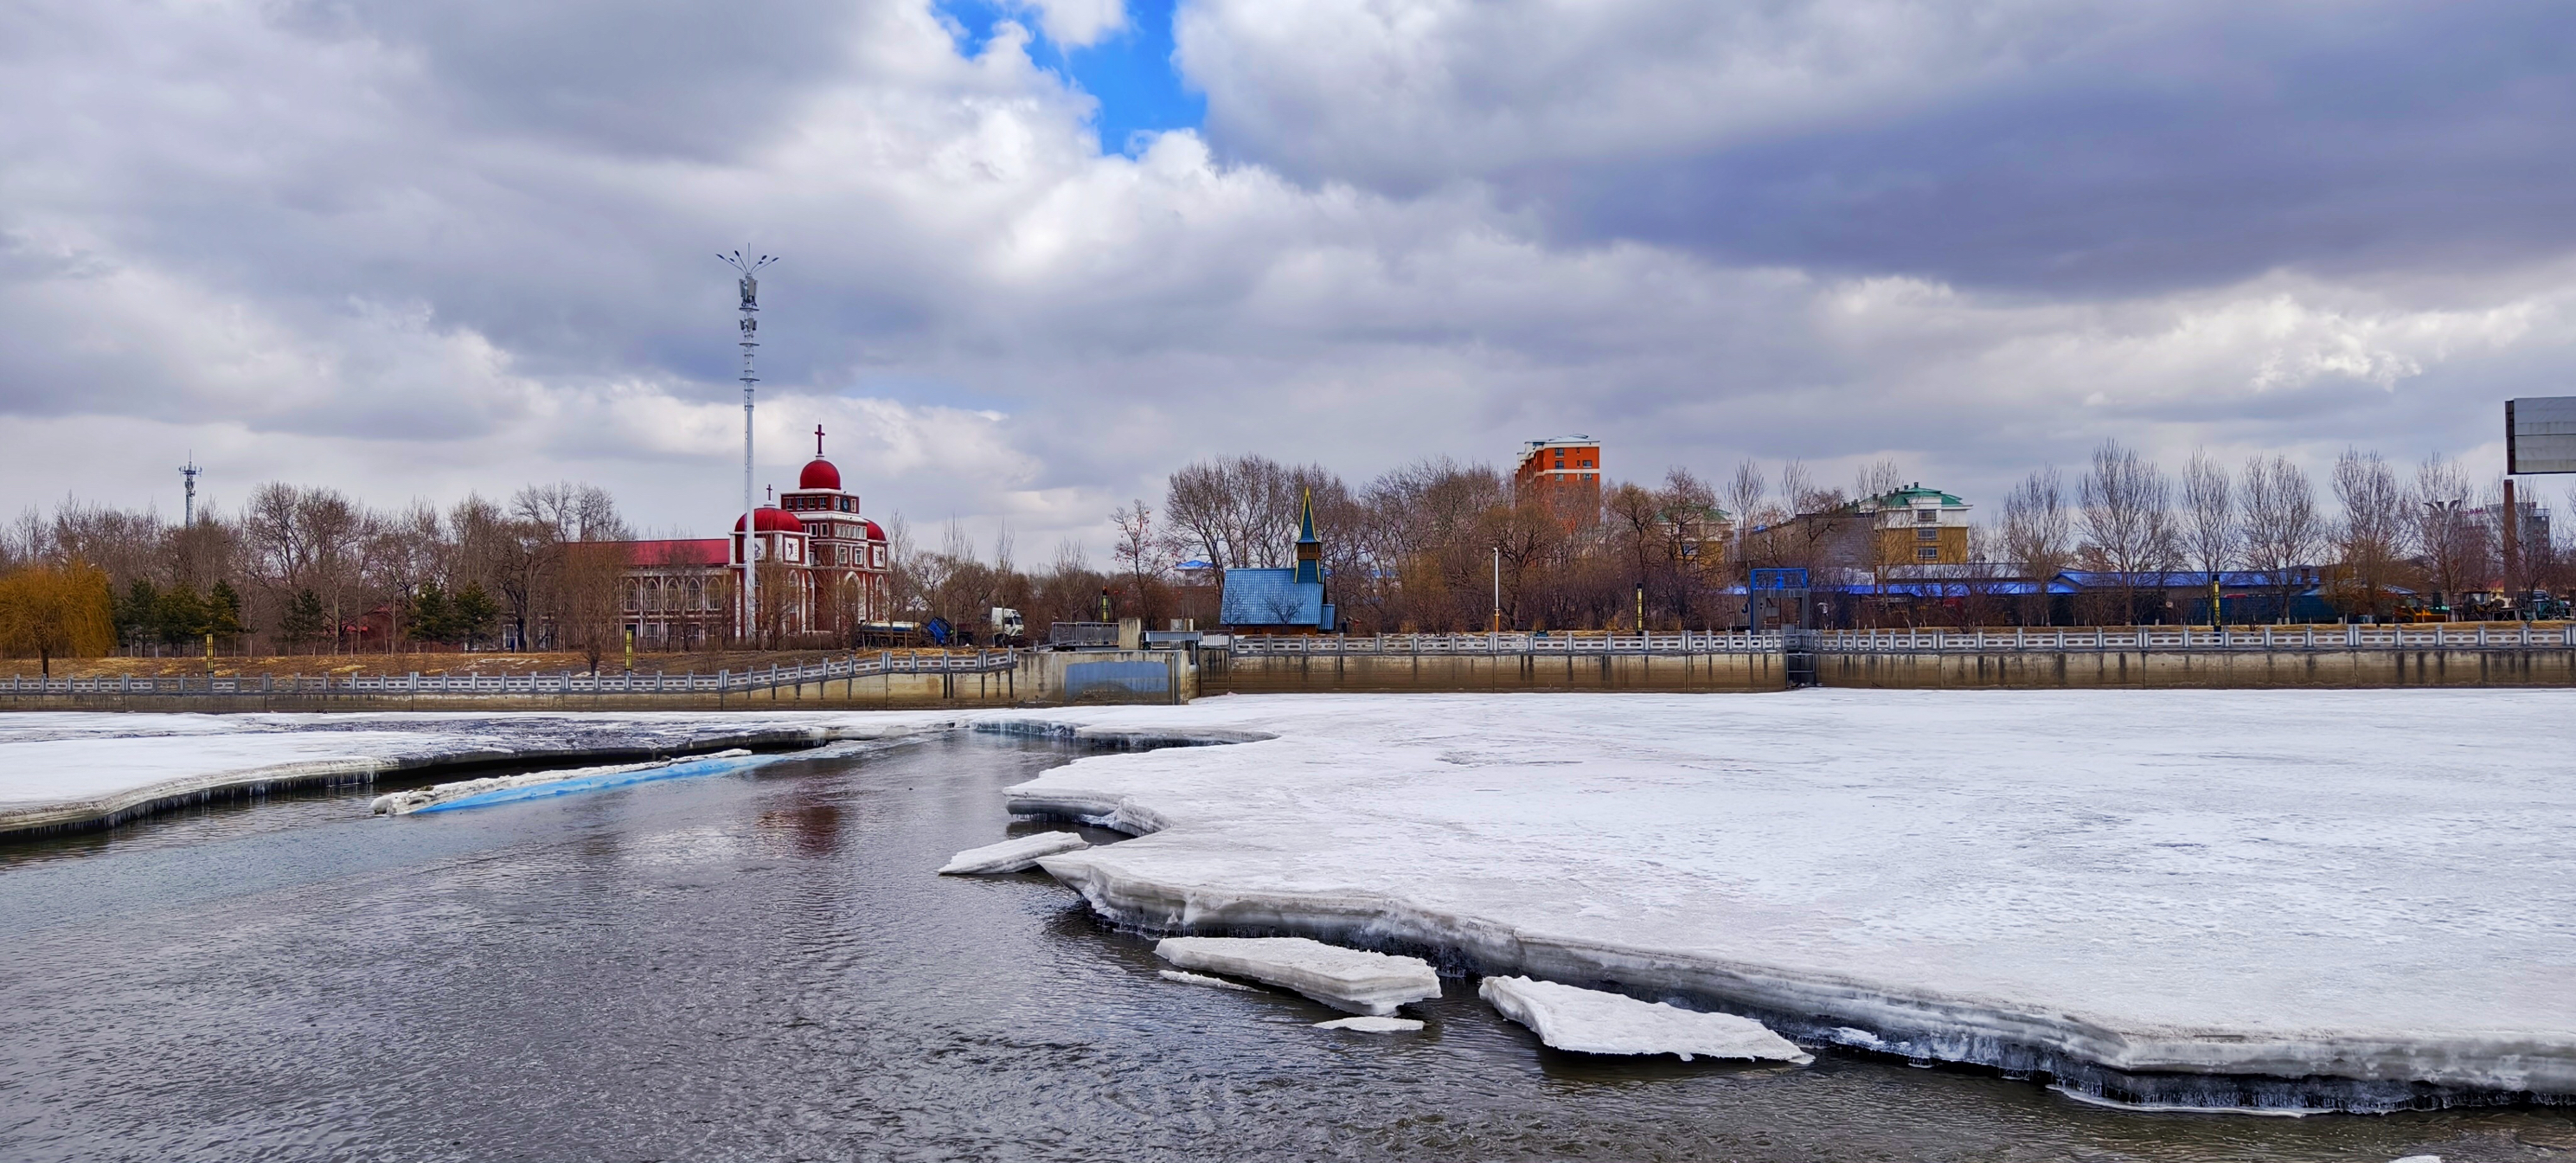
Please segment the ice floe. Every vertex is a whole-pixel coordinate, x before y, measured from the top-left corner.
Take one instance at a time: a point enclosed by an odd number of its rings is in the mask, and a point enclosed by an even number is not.
[[[1018,872],[1036,867],[1039,858],[1090,847],[1079,834],[1068,831],[1047,831],[959,852],[937,872],[946,875],[980,875]]]
[[[1259,988],[1218,977],[1177,970],[1158,970],[1158,977],[1173,982],[1246,992],[1262,992]]]
[[[98,712],[29,712],[0,717],[0,833],[110,824],[172,805],[291,787],[367,785],[383,774],[451,767],[589,760],[614,765],[734,747],[804,748],[834,740],[892,740],[949,728],[960,716],[935,712],[775,713],[634,712],[553,714],[399,713],[213,715]]]
[[[2142,1105],[2370,1110],[2576,1092],[2576,924],[2576,782],[2562,777],[2576,734],[2565,690],[1806,691],[1783,695],[1234,696],[1185,705],[1019,713],[1143,733],[1212,729],[1277,736],[1235,746],[1085,756],[1010,791],[1013,810],[1095,820],[1141,837],[1040,862],[1110,920],[1149,931],[1293,933],[1352,944],[1433,949],[1480,974],[1605,982],[1752,1016],[1797,1039],[2033,1073],[2090,1098]]]
[[[1329,1006],[1356,1014],[1382,1016],[1392,1014],[1400,1004],[1439,997],[1439,978],[1428,963],[1420,959],[1338,947],[1304,938],[1173,937],[1159,941],[1156,955],[1184,969],[1205,970],[1254,980],[1292,991]]]
[[[475,808],[596,791],[661,780],[736,773],[774,762],[782,756],[757,754],[745,749],[731,749],[697,757],[633,764],[580,768],[456,782],[375,797],[370,806],[371,814],[396,815]]]
[[[1478,994],[1506,1017],[1532,1030],[1546,1045],[1562,1050],[1605,1055],[1640,1055],[1675,1054],[1687,1062],[1697,1056],[1728,1059],[1776,1060],[1804,1064],[1813,1058],[1757,1021],[1733,1015],[1685,1010],[1666,1003],[1651,1003],[1617,994],[1519,977],[1485,977]]]
[[[1425,1023],[1419,1020],[1393,1017],[1363,1015],[1315,1023],[1312,1028],[1374,1033],[1415,1032],[1424,1029]]]

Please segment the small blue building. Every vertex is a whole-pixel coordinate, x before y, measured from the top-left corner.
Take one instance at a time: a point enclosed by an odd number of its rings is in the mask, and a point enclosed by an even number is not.
[[[1310,490],[1301,500],[1300,526],[1293,568],[1238,568],[1225,571],[1220,598],[1219,620],[1230,631],[1249,633],[1323,633],[1338,628],[1335,609],[1327,598],[1321,562],[1321,542],[1315,527]]]

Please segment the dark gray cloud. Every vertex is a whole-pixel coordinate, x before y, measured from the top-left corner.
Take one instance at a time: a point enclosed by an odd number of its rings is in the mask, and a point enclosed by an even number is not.
[[[191,449],[239,486],[272,475],[337,482],[387,501],[576,475],[611,485],[650,528],[714,528],[732,504],[738,436],[726,246],[779,252],[764,318],[764,477],[785,477],[818,420],[874,506],[1021,530],[1024,557],[1099,531],[1103,514],[1194,456],[1254,450],[1365,476],[1423,455],[1503,458],[1520,439],[1578,429],[1610,440],[1619,473],[1798,455],[1833,476],[1877,456],[1981,497],[2039,460],[2070,461],[2107,434],[2163,451],[2478,448],[2500,395],[2552,390],[2576,338],[2576,261],[2542,204],[2564,184],[2563,36],[2544,8],[2460,9],[2459,29],[2404,7],[2296,7],[2257,20],[2193,2],[2134,12],[2082,4],[1403,4],[1202,0],[1181,10],[1181,57],[1209,93],[1212,139],[1170,134],[1133,159],[1098,154],[1089,97],[1031,64],[1007,29],[972,57],[921,0],[799,6],[24,3],[0,12],[0,504],[73,492],[132,501]],[[1108,10],[1085,0],[1062,18],[1099,26]]]
[[[1383,70],[1353,69],[1293,33],[1212,48],[1207,42],[1255,23],[1208,16],[1192,63],[1210,87],[1210,134],[1219,148],[1301,177],[1407,193],[1464,177],[1493,184],[1506,204],[1526,208],[1562,243],[1629,238],[1689,248],[1717,259],[1864,274],[1905,273],[1970,285],[2082,294],[2129,294],[2229,282],[2283,267],[2330,275],[2493,268],[2566,251],[2576,236],[2562,193],[2576,177],[2576,11],[2551,2],[2236,5],[1968,4],[1936,7],[1815,1],[1759,7],[1616,4],[1581,11],[1537,4],[1478,5],[1414,27],[1438,44],[1410,44],[1406,28],[1371,24]],[[1330,89],[1335,80],[1359,85],[1398,110],[1376,122]],[[1550,46],[1589,39],[1613,51],[1565,59]],[[1304,32],[1351,31],[1320,18]]]

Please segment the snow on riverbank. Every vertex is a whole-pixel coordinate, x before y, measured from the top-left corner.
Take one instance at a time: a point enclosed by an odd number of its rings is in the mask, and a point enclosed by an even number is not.
[[[2565,779],[2576,691],[1929,692],[1839,690],[1763,696],[1568,695],[1227,697],[1183,707],[1080,709],[1015,716],[1019,724],[1080,723],[1097,732],[1267,731],[1269,742],[1082,758],[1012,791],[1014,810],[1078,816],[1149,836],[1041,862],[1115,920],[1163,932],[1292,932],[1356,944],[1434,950],[1476,969],[1725,1003],[1808,1040],[2049,1073],[2092,1096],[2187,1105],[2317,1105],[2369,1109],[2461,1097],[2427,1088],[2576,1095],[2576,780]]]
[[[942,713],[665,713],[531,714],[409,713],[231,715],[70,713],[0,715],[0,833],[111,823],[162,805],[257,789],[324,783],[364,785],[381,773],[451,766],[682,754],[738,745],[812,744],[827,740],[883,738],[947,727],[958,716]]]

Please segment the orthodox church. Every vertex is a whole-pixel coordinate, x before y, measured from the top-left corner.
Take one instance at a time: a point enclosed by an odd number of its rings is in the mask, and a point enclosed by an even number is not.
[[[888,543],[882,527],[861,515],[860,495],[843,489],[840,471],[823,453],[824,429],[816,426],[816,456],[801,469],[796,486],[750,514],[748,531],[740,517],[727,538],[634,541],[628,544],[624,612],[638,649],[688,649],[750,634],[845,637],[857,627],[884,622],[890,613]],[[757,607],[750,627],[738,627],[742,613],[737,599],[746,558],[754,564]]]
[[[1321,562],[1322,544],[1316,529],[1310,491],[1302,497],[1293,568],[1237,568],[1224,571],[1220,599],[1220,621],[1234,632],[1305,634],[1333,631],[1338,625],[1336,608],[1328,601]]]

